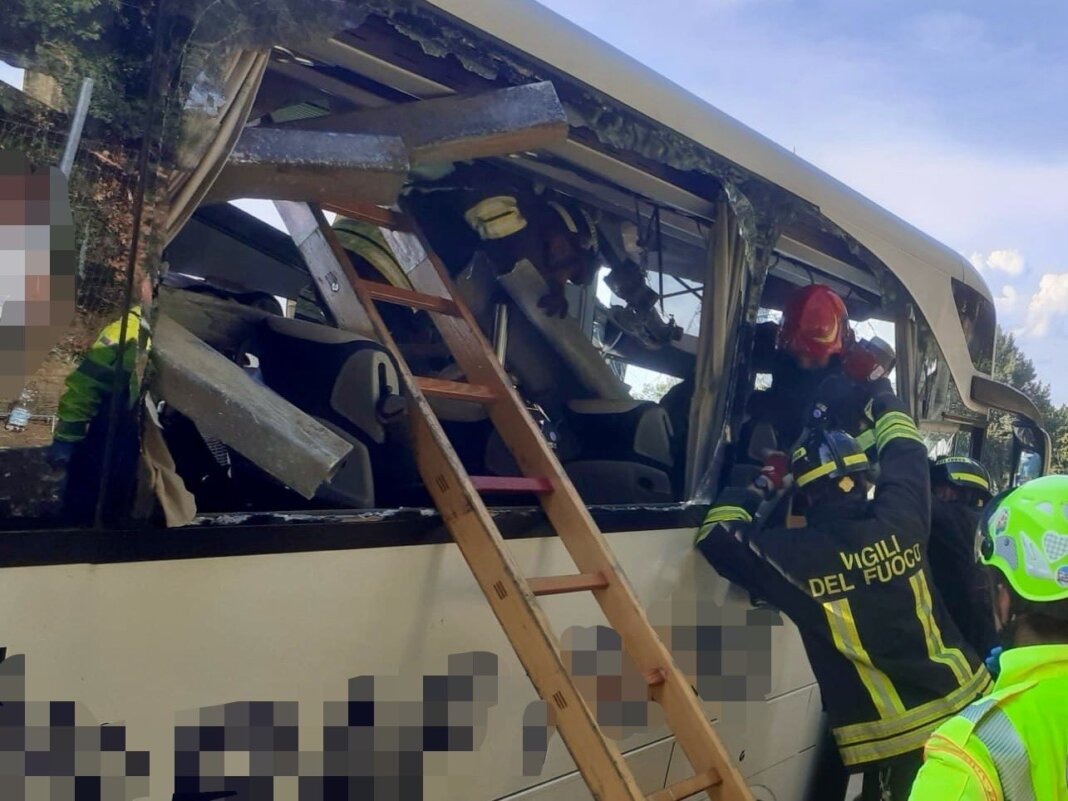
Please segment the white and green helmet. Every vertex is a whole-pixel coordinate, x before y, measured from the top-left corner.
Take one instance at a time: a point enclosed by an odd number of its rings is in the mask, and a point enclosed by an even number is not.
[[[980,562],[999,569],[1014,590],[1024,599],[1036,602],[1054,602],[1068,600],[1068,475],[1052,475],[1033,480],[998,497],[986,507],[978,533],[977,544]]]

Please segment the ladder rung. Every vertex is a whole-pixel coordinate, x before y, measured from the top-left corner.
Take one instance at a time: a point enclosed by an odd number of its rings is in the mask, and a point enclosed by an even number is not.
[[[607,588],[609,584],[602,572],[590,574],[581,574],[528,578],[528,583],[534,595],[539,596],[588,591]]]
[[[471,481],[477,490],[487,493],[502,492],[525,492],[538,494],[551,492],[553,488],[551,481],[547,478],[535,477],[507,476],[470,476]]]
[[[422,293],[378,282],[368,281],[360,281],[361,285],[373,299],[404,306],[454,316],[460,316],[460,312],[456,303],[452,299]]]
[[[404,227],[404,220],[402,216],[391,210],[373,204],[353,201],[324,201],[319,204],[322,209],[353,219],[371,223],[379,226],[396,230]]]
[[[682,801],[720,784],[722,780],[717,770],[712,769],[706,772],[678,782],[664,789],[655,792],[647,797],[647,801]]]
[[[482,403],[491,403],[499,398],[489,386],[419,376],[415,376],[416,383],[423,393],[430,396]]]

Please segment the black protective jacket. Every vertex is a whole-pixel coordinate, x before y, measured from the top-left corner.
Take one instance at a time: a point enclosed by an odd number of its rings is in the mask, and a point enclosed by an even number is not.
[[[986,574],[976,561],[974,544],[981,510],[956,502],[947,502],[934,498],[932,502],[932,520],[928,556],[933,581],[951,616],[966,640],[978,654],[985,656],[997,643],[998,639],[994,624],[992,608]]]
[[[991,680],[979,657],[964,641],[938,596],[934,593],[925,555],[930,521],[930,496],[927,454],[914,423],[893,394],[885,391],[873,403],[880,471],[873,501],[848,497],[811,509],[806,527],[795,529],[756,529],[750,521],[761,497],[750,490],[729,488],[712,507],[698,535],[697,547],[722,575],[775,605],[791,618],[800,630],[844,764],[861,770],[890,758],[919,750],[933,729],[988,690]]]
[[[833,356],[826,367],[805,370],[788,354],[777,351],[770,358],[771,364],[772,386],[766,390],[753,392],[749,397],[746,408],[748,419],[742,427],[739,436],[738,458],[744,461],[753,456],[748,453],[750,440],[755,425],[770,424],[775,433],[779,449],[788,452],[794,447],[806,429],[813,406],[817,400],[828,400],[820,396],[828,379],[837,378],[839,382],[835,386],[841,396],[835,399],[834,408],[835,425],[856,437],[864,449],[868,450],[874,442],[873,431],[861,431],[867,422],[863,412],[868,400],[863,386],[846,378],[842,371],[840,356]]]

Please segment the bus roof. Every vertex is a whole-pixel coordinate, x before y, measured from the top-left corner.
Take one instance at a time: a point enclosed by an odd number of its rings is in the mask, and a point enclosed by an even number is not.
[[[544,64],[547,69],[590,87],[719,156],[817,206],[821,213],[877,256],[895,274],[915,300],[936,337],[966,403],[980,411],[986,408],[968,396],[972,377],[978,372],[972,363],[954,300],[951,279],[959,280],[990,299],[990,291],[976,269],[957,252],[935,240],[851,188],[659,74],[533,0],[427,0],[443,12]]]

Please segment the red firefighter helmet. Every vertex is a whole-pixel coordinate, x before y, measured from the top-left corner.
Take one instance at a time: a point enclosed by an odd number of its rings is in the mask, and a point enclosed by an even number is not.
[[[841,353],[852,341],[852,331],[848,324],[848,316],[844,301],[826,285],[814,284],[793,292],[785,304],[779,338],[779,347],[801,361],[823,366],[831,356]]]

